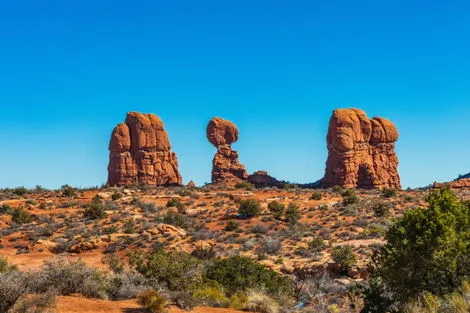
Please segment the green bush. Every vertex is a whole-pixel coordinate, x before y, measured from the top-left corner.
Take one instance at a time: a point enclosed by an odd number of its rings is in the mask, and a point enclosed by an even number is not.
[[[343,205],[349,205],[354,204],[359,202],[359,199],[354,189],[345,189],[341,194],[343,198]]]
[[[319,252],[323,250],[326,246],[325,242],[324,242],[323,238],[319,237],[314,237],[308,244],[309,249],[314,252]]]
[[[216,260],[207,270],[207,277],[212,280],[216,281],[225,287],[230,293],[234,293],[238,291],[245,291],[251,288],[265,288],[270,294],[277,294],[289,291],[289,280],[270,269],[259,263],[255,262],[249,258],[240,256],[228,257],[230,258]]]
[[[292,225],[296,225],[301,217],[298,204],[291,202],[288,207],[285,213],[285,217],[287,222]]]
[[[232,220],[230,221],[226,224],[225,229],[227,231],[234,231],[238,229],[240,225],[238,222]]]
[[[168,302],[165,296],[164,296],[154,289],[150,288],[143,291],[138,295],[138,300],[139,304],[143,306],[152,313],[163,313],[168,311],[167,308]]]
[[[239,209],[238,211],[240,215],[244,218],[250,218],[258,216],[261,212],[261,207],[259,202],[255,199],[247,199],[245,200],[241,200],[239,205]]]
[[[424,210],[420,208],[407,211],[401,219],[391,226],[385,236],[387,242],[374,257],[371,269],[371,279],[376,282],[366,298],[366,312],[378,312],[373,309],[378,301],[386,301],[380,297],[384,292],[390,295],[400,306],[426,292],[441,296],[452,293],[459,288],[465,278],[470,276],[470,203],[458,200],[449,189],[442,189],[431,193],[427,199],[429,208]]]
[[[104,206],[103,201],[97,197],[94,197],[89,207],[85,209],[84,214],[85,217],[93,219],[102,219],[107,217]]]
[[[229,302],[228,298],[224,295],[223,287],[219,284],[212,284],[212,286],[201,286],[193,293],[193,297],[198,300],[199,303],[206,306],[215,307],[229,307]]]
[[[0,273],[4,273],[16,271],[17,270],[17,266],[15,265],[10,265],[8,262],[7,258],[0,258]]]
[[[323,193],[319,191],[314,191],[313,193],[312,191],[311,199],[314,200],[322,200],[323,196]]]
[[[76,189],[66,184],[61,187],[62,196],[65,197],[75,197],[76,195]]]
[[[30,223],[34,220],[31,214],[22,208],[15,208],[11,210],[10,213],[12,217],[12,221],[17,224],[23,224]]]
[[[243,292],[235,292],[229,299],[229,307],[233,309],[242,310],[246,308],[247,302],[247,297],[245,293]]]
[[[12,188],[12,193],[18,195],[18,196],[22,196],[26,194],[28,191],[25,187],[21,186],[22,187],[17,187],[13,189]]]
[[[378,217],[386,217],[390,215],[391,213],[391,207],[387,203],[383,203],[381,202],[374,205],[373,208],[374,215]]]
[[[185,207],[185,206],[179,199],[173,198],[169,200],[168,199],[166,206],[167,207],[175,207],[179,210],[177,211],[184,211]]]
[[[162,218],[162,222],[171,225],[185,229],[189,228],[190,224],[191,226],[190,218],[182,214],[176,212],[170,211],[168,211]]]
[[[255,187],[252,183],[245,181],[241,181],[243,182],[238,182],[235,186],[235,188],[240,189],[250,190],[250,191],[255,189]]]
[[[346,273],[355,265],[357,260],[355,256],[351,246],[339,246],[334,248],[331,255],[336,264],[338,264],[339,268],[342,273]]]
[[[147,278],[155,279],[159,282],[165,284],[170,291],[191,291],[201,284],[203,279],[204,269],[202,261],[184,252],[171,251],[167,252],[161,249],[157,249],[149,253],[137,252],[130,255],[129,260],[131,266]]]
[[[271,201],[273,202],[269,202],[268,207],[269,210],[272,214],[275,219],[280,220],[282,217],[285,211],[285,205],[276,201]]]
[[[396,189],[392,188],[386,188],[381,191],[382,196],[386,198],[391,198],[396,197],[398,193]]]
[[[332,187],[332,192],[340,194],[342,194],[344,190],[341,186],[336,185]]]
[[[124,224],[124,233],[128,234],[132,234],[136,232],[136,226],[135,222],[133,218],[130,218],[126,220]]]

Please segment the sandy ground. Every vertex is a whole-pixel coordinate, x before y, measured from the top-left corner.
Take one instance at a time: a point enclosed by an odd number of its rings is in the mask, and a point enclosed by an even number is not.
[[[70,296],[62,296],[57,298],[57,312],[60,313],[132,313],[147,312],[138,305],[135,300],[112,301],[94,300]],[[199,313],[236,313],[241,311],[230,309],[221,309],[201,307],[198,307],[190,312]],[[182,313],[186,311],[173,307],[169,309],[169,313]]]

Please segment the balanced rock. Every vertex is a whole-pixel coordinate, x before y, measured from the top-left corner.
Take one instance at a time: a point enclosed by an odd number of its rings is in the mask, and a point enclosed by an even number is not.
[[[395,125],[387,119],[376,117],[369,119],[363,110],[356,109],[338,109],[333,112],[330,120],[327,138],[328,156],[324,178],[320,181],[320,185],[324,187],[339,186],[347,188],[354,188],[377,189],[390,188],[401,189],[400,180],[397,168],[398,160],[395,150],[395,143],[399,136]]]
[[[178,185],[182,185],[182,179],[179,173],[177,157],[175,153],[171,151],[171,146],[168,137],[168,135],[160,118],[152,114],[143,114],[135,112],[128,112],[125,123],[118,124],[113,131],[109,145],[110,157],[108,168],[108,185],[113,186],[143,184],[159,186]]]
[[[213,159],[212,178],[212,183],[217,183],[232,184],[247,179],[248,175],[244,165],[239,162],[237,152],[231,148],[231,144],[238,140],[238,128],[231,122],[218,117],[214,117],[208,123],[206,132],[208,140],[218,149]]]

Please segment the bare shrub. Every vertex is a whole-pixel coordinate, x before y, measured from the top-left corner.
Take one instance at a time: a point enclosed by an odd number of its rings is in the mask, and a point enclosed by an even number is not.
[[[43,268],[35,275],[32,288],[36,292],[46,292],[51,289],[55,289],[60,295],[68,295],[76,293],[81,294],[86,297],[107,299],[108,281],[104,273],[86,265],[81,260],[73,261],[65,257],[58,257],[45,262]]]
[[[279,313],[279,305],[262,290],[249,290],[247,293],[247,298],[246,309],[253,312],[264,313]]]

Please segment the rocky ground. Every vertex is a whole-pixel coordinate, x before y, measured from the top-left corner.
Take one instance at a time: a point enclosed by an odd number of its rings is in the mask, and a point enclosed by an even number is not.
[[[344,284],[367,279],[367,264],[374,249],[383,243],[383,234],[394,218],[398,217],[407,209],[424,205],[428,190],[410,190],[399,192],[364,191],[346,192],[338,188],[326,189],[277,188],[255,189],[248,185],[238,187],[168,188],[107,188],[80,190],[66,186],[57,191],[15,189],[1,190],[0,198],[0,257],[7,257],[9,262],[27,270],[39,268],[45,260],[56,255],[68,255],[72,258],[80,258],[87,264],[104,269],[108,268],[107,256],[114,255],[125,261],[129,252],[137,250],[149,250],[157,246],[190,252],[200,249],[211,249],[219,258],[239,254],[251,257],[277,271],[288,274],[298,267],[322,268],[332,272],[337,281]],[[351,246],[357,259],[356,264],[345,277],[335,273],[335,263],[330,254],[336,246]],[[237,212],[241,201],[253,198],[260,203],[262,210],[261,215],[251,218],[241,218]],[[276,218],[267,206],[273,200],[293,208],[298,214],[285,214]],[[101,312],[138,312],[134,301],[116,302],[113,308],[104,308]],[[60,312],[73,312],[75,305],[67,302],[74,301],[91,301],[95,300],[60,298],[58,306]],[[458,196],[468,199],[470,194],[462,189]]]

